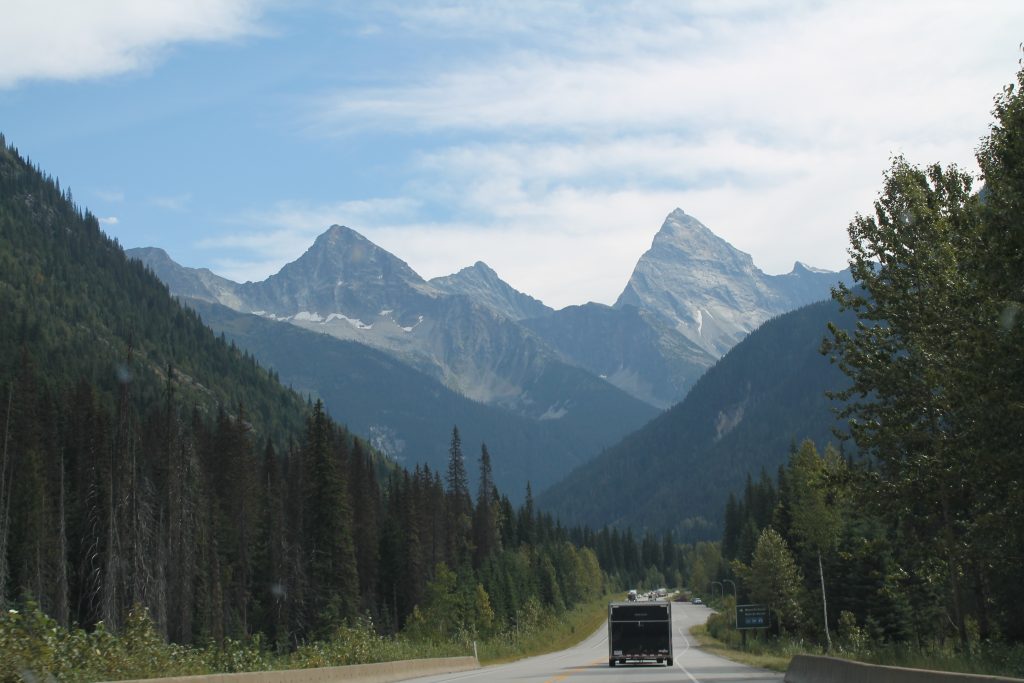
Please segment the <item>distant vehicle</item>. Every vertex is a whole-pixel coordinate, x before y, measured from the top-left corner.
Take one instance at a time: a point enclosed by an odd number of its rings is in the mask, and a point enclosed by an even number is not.
[[[627,597],[627,601],[634,602],[638,600],[637,590],[633,589],[628,592]]]
[[[673,661],[671,603],[666,601],[650,601],[642,604],[627,602],[613,602],[609,604],[608,632],[609,654],[609,667],[630,662],[654,661],[659,664],[664,662],[671,668]]]
[[[700,597],[694,597],[692,600],[692,604],[697,605],[701,605],[704,603],[703,602]]]
[[[668,593],[667,588],[662,587],[657,590],[657,594],[659,597],[663,597],[667,596]]]

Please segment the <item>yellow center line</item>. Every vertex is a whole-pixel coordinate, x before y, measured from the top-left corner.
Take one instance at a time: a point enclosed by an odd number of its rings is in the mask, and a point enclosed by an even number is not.
[[[563,673],[546,680],[544,683],[559,683],[575,673],[583,671],[597,664],[605,662],[607,658],[599,658],[591,661],[586,664],[575,667]]]

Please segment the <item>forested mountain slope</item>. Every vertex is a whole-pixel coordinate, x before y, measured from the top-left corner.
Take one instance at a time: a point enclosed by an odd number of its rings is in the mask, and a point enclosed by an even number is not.
[[[0,138],[0,380],[3,434],[0,455],[0,604],[30,599],[63,624],[74,622],[87,627],[102,621],[115,632],[134,604],[146,606],[164,633],[181,642],[249,632],[272,622],[270,613],[256,609],[258,601],[267,606],[270,584],[256,577],[276,572],[265,534],[284,521],[283,510],[275,511],[285,497],[284,459],[301,462],[307,454],[283,453],[309,437],[312,407],[243,352],[215,336],[192,311],[181,306],[142,264],[127,259],[119,245],[102,233],[95,217],[75,206],[69,193],[24,160]],[[378,468],[366,447],[321,412],[317,428],[329,435],[336,453],[348,453],[336,476],[358,478],[364,488],[376,479]],[[307,619],[318,607],[314,600],[291,606],[294,619]],[[297,569],[305,564],[301,531],[291,540]],[[293,466],[287,486],[302,486],[301,469]],[[358,604],[357,586],[346,586],[353,594],[349,610]]]
[[[0,374],[6,383],[24,375],[37,375],[33,386],[21,386],[19,392],[58,393],[67,385],[83,380],[91,385],[107,408],[113,407],[125,385],[137,407],[153,404],[165,391],[168,368],[172,368],[175,380],[172,385],[179,398],[209,418],[223,405],[233,412],[243,406],[248,420],[263,434],[282,429],[294,430],[301,426],[305,409],[300,399],[278,383],[246,355],[218,341],[196,315],[173,300],[162,283],[138,263],[126,259],[120,246],[102,233],[95,217],[74,206],[69,193],[21,160],[0,138],[0,320]],[[11,405],[26,407],[27,393]]]
[[[538,505],[568,523],[605,524],[657,531],[672,530],[680,541],[720,538],[722,512],[729,493],[743,489],[747,475],[757,476],[762,468],[772,472],[787,460],[791,445],[808,438],[820,443],[833,439],[831,430],[836,424],[825,392],[845,386],[845,377],[818,352],[829,321],[850,326],[850,316],[841,315],[834,301],[813,304],[768,321],[733,348],[695,384],[686,399],[540,495]]]
[[[383,468],[366,443],[336,424],[318,401],[311,406],[243,352],[205,327],[197,314],[181,306],[154,275],[103,234],[95,217],[75,206],[70,195],[19,156],[0,136],[0,475],[0,614],[13,615],[41,610],[61,625],[121,634],[129,621],[151,620],[157,635],[181,643],[225,645],[229,639],[283,652],[332,633],[368,614],[373,628],[392,633],[407,625],[499,637],[522,626],[523,610],[552,615],[605,590],[596,552],[571,543],[566,529],[535,513],[530,499],[517,511],[494,485],[487,453],[479,446],[480,493],[472,500],[458,431],[452,429],[447,477],[436,470]],[[450,601],[487,607],[452,613]],[[639,558],[608,567],[636,572]],[[412,619],[416,606],[425,617]]]
[[[475,450],[485,441],[490,451],[495,483],[515,501],[521,500],[528,482],[538,488],[560,479],[569,471],[620,438],[624,428],[631,431],[646,423],[656,412],[637,400],[609,399],[610,393],[579,391],[573,409],[556,419],[532,419],[511,411],[470,400],[388,354],[362,344],[230,310],[224,306],[195,299],[187,300],[205,322],[279,374],[295,390],[322,398],[333,414],[340,415],[351,430],[368,438],[374,446],[408,468],[420,462],[436,470],[446,467],[452,424],[458,424],[465,444]],[[567,367],[559,378],[563,387],[582,377],[583,373]],[[609,414],[617,410],[619,419],[593,421],[590,416]]]

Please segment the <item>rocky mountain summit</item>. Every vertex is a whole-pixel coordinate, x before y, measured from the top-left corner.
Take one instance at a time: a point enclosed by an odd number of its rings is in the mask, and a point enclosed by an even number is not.
[[[342,339],[356,341],[384,351],[471,400],[504,408],[534,419],[558,419],[597,400],[632,414],[643,403],[569,362],[534,332],[517,322],[515,315],[550,311],[539,302],[515,291],[483,263],[434,284],[421,279],[407,264],[348,227],[332,226],[299,258],[261,282],[234,283],[205,271],[181,267],[157,249],[128,250],[129,255],[147,263],[177,296],[221,304],[232,310],[290,324]]]
[[[453,294],[464,294],[502,314],[514,320],[520,320],[545,317],[554,311],[538,300],[513,288],[505,282],[485,263],[478,261],[473,266],[465,268],[455,274],[430,280],[430,284],[446,292]]]
[[[798,263],[788,275],[768,276],[755,266],[750,255],[736,249],[693,217],[676,208],[668,217],[654,239],[651,247],[639,260],[630,279],[615,305],[619,308],[632,305],[652,313],[671,325],[690,341],[717,359],[765,320],[812,302],[828,298],[830,288],[839,281],[839,274],[809,268]]]

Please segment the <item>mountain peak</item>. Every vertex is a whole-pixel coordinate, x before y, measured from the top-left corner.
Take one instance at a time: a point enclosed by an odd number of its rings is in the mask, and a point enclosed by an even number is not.
[[[501,279],[496,272],[484,262],[478,260],[471,266],[464,267],[454,275],[449,277],[470,277],[492,281],[498,281]]]
[[[793,274],[805,273],[826,274],[831,274],[832,272],[825,269],[822,269],[811,266],[800,261],[796,261],[791,272]]]
[[[321,234],[300,258],[281,269],[279,276],[290,278],[297,275],[310,282],[321,281],[332,284],[338,283],[383,280],[397,280],[418,285],[423,283],[423,279],[411,269],[408,264],[374,243],[352,228],[335,224]]]
[[[448,293],[468,295],[476,301],[515,320],[546,316],[552,311],[541,302],[515,289],[501,279],[499,275],[483,261],[478,261],[472,266],[466,267],[452,275],[431,279],[430,284]]]
[[[651,249],[647,254],[664,249],[682,256],[687,260],[717,260],[726,259],[731,261],[739,257],[742,262],[752,264],[752,260],[749,255],[739,251],[725,240],[718,236],[697,219],[678,208],[667,216],[662,226],[654,238]]]
[[[776,294],[765,280],[764,274],[756,268],[750,255],[737,249],[714,233],[696,218],[677,208],[669,214],[655,237],[651,247],[640,259],[616,306],[633,305],[656,314],[693,342],[717,358],[759,323],[784,309]]]
[[[350,245],[359,243],[369,245],[375,248],[379,248],[358,232],[351,228],[337,224],[333,224],[324,232],[316,238],[309,251],[316,249],[332,249],[345,248]]]

